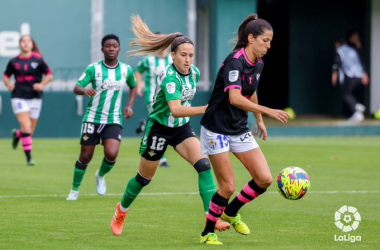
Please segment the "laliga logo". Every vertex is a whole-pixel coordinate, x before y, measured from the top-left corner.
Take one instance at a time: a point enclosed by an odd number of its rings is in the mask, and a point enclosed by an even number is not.
[[[344,205],[339,210],[335,212],[335,225],[341,230],[345,233],[350,232],[357,229],[361,220],[361,217],[359,213],[355,207]],[[353,243],[356,241],[361,241],[361,236],[352,236],[349,234],[347,235],[339,236],[335,235],[334,240],[337,241],[349,241]]]

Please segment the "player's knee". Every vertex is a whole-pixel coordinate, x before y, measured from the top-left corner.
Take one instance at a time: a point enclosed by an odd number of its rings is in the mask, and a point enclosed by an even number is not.
[[[136,177],[135,178],[138,183],[143,187],[148,185],[149,184],[151,180],[146,178],[141,175],[139,174],[141,173],[137,173]]]
[[[235,187],[234,183],[225,183],[219,186],[219,191],[218,191],[223,197],[227,198],[231,197],[234,193],[235,191]]]
[[[105,153],[105,157],[108,161],[112,162],[116,161],[116,159],[118,155],[118,149],[116,150],[106,150]]]
[[[270,175],[267,176],[262,178],[261,178],[257,180],[255,180],[256,184],[261,188],[266,189],[272,184],[273,180],[272,176]]]
[[[81,154],[79,158],[79,161],[83,164],[89,164],[92,158],[92,155],[90,154]]]
[[[208,159],[206,158],[202,158],[198,160],[194,165],[195,170],[199,173],[205,171],[206,171],[211,169],[211,165]]]

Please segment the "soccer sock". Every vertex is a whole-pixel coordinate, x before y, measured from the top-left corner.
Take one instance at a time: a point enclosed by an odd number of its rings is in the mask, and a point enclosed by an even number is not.
[[[114,166],[114,165],[116,162],[116,160],[114,161],[113,162],[108,160],[104,157],[98,173],[98,174],[100,177],[104,177],[104,175],[110,171]]]
[[[160,163],[165,162],[166,162],[166,158],[165,153],[164,153],[160,160]]]
[[[79,187],[80,187],[82,181],[85,174],[86,169],[88,165],[89,164],[82,164],[78,159],[75,164],[73,177],[72,190],[77,191],[79,191]]]
[[[201,197],[203,204],[205,213],[207,213],[209,209],[210,200],[216,191],[214,181],[213,183],[213,178],[210,164],[209,160],[207,158],[203,158],[199,160],[194,164],[194,167],[198,173],[198,181],[199,193]]]
[[[139,194],[143,188],[145,186],[149,184],[151,180],[145,178],[138,173],[137,174],[137,175],[131,179],[128,183],[122,198],[121,203],[122,208],[129,208],[132,203]]]
[[[31,160],[32,141],[32,137],[27,133],[21,133],[21,140],[26,157],[28,162]]]
[[[207,219],[205,228],[203,232],[202,231],[202,236],[203,236],[209,233],[213,233],[214,231],[215,225],[221,216],[224,210],[228,203],[228,200],[221,196],[216,192],[213,196],[210,202],[209,209],[209,211],[207,215]]]
[[[250,202],[265,192],[266,190],[259,187],[257,185],[254,181],[255,180],[250,180],[244,187],[231,203],[229,203],[225,210],[226,215],[231,217],[235,217],[242,206]]]

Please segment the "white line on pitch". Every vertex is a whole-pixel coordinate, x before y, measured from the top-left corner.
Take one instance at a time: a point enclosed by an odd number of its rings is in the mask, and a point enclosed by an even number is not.
[[[380,193],[380,190],[370,190],[372,191],[364,190],[353,190],[341,191],[335,190],[337,191],[310,191],[307,193],[312,194],[375,194]],[[0,199],[13,198],[48,198],[61,197],[65,197],[68,195],[58,194],[53,194],[49,195],[18,195],[0,196]],[[167,196],[188,195],[198,195],[198,193],[197,192],[193,192],[183,193],[179,192],[177,193],[142,193],[139,195],[146,196]],[[82,194],[79,196],[86,197],[91,197],[98,196],[100,195],[94,194]],[[110,193],[112,194],[107,194],[104,196],[120,196],[124,195],[122,193],[114,194]],[[272,192],[266,192],[266,194],[278,194],[278,192]]]

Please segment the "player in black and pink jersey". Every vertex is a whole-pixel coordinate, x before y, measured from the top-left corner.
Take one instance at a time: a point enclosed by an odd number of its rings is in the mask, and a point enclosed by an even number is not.
[[[20,125],[20,129],[12,129],[12,135],[13,139],[12,144],[13,148],[16,148],[20,139],[27,159],[27,163],[29,166],[33,166],[34,162],[31,156],[32,144],[32,135],[36,127],[42,104],[42,91],[45,85],[52,80],[52,72],[44,61],[36,44],[29,35],[22,35],[19,41],[19,44],[21,51],[20,55],[10,60],[4,73],[4,82],[11,94],[11,103],[13,111]],[[11,77],[13,74],[15,78],[15,83],[11,83]]]
[[[289,116],[286,112],[265,107],[258,104],[256,91],[264,65],[261,58],[268,52],[273,36],[273,29],[267,21],[258,18],[257,14],[251,14],[243,21],[238,30],[237,43],[232,53],[227,56],[218,73],[209,103],[201,122],[201,142],[202,154],[209,156],[218,184],[218,190],[211,199],[206,225],[202,233],[200,242],[212,245],[222,245],[214,231],[214,225],[219,218],[230,223],[238,233],[245,235],[251,234],[248,226],[242,222],[238,213],[239,209],[266,191],[267,187],[272,183],[272,176],[268,165],[264,156],[247,125],[248,112],[252,112],[255,116],[258,129],[255,134],[259,133],[259,137],[266,141],[267,133],[261,114],[265,114],[283,123],[287,122]],[[235,190],[235,181],[229,154],[230,150],[242,163],[252,178],[232,201],[228,203]]]

